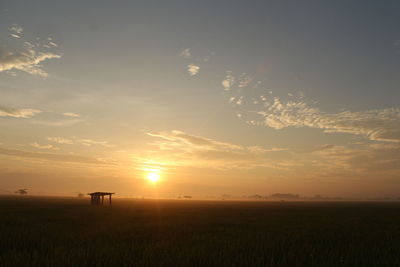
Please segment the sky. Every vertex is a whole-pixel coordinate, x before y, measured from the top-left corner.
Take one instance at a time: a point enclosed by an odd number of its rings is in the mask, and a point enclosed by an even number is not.
[[[27,188],[31,194],[66,195],[96,191],[112,191],[122,196],[174,198],[181,195],[191,195],[197,198],[212,198],[227,194],[238,196],[257,194],[292,193],[308,196],[319,194],[329,197],[339,196],[349,198],[398,197],[400,182],[400,22],[398,1],[151,1],[11,1],[1,0],[0,5],[0,194],[12,193],[19,188]]]

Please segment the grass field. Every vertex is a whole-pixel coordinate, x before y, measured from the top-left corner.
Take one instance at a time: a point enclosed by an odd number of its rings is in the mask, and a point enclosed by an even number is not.
[[[0,197],[0,266],[204,266],[400,266],[400,203],[340,203],[238,202],[129,200],[115,199],[112,207],[91,207],[88,199],[23,197]]]

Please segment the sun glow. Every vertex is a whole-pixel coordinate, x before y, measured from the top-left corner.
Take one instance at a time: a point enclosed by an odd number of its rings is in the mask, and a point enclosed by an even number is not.
[[[159,181],[160,177],[160,174],[157,172],[149,172],[147,175],[147,179],[152,182],[154,183],[158,181]]]

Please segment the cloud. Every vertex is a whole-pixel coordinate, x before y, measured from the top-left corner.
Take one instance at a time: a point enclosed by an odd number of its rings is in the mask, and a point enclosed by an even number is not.
[[[88,139],[77,139],[71,140],[73,139],[67,139],[60,137],[47,137],[47,140],[57,143],[62,144],[79,144],[84,146],[88,146],[97,145],[103,146],[109,148],[114,146],[108,143],[110,142],[104,141],[99,141]]]
[[[204,148],[207,149],[211,149],[215,150],[222,149],[239,149],[242,147],[235,145],[231,144],[217,141],[210,139],[193,135],[190,135],[184,132],[176,130],[173,130],[169,132],[147,133],[147,134],[154,137],[158,137],[176,143],[180,143],[193,148],[200,149]]]
[[[189,71],[190,76],[194,76],[197,75],[198,71],[199,73],[200,67],[198,66],[193,64],[189,64],[187,67],[188,69],[188,73]]]
[[[58,150],[60,149],[58,147],[54,147],[54,146],[50,144],[46,145],[41,145],[36,142],[29,144],[33,147],[40,149]]]
[[[249,86],[252,81],[252,77],[248,75],[242,75],[244,76],[240,78],[238,82],[239,82],[238,86],[239,88],[243,88]]]
[[[400,109],[396,108],[392,108],[377,110],[371,110],[360,112],[343,111],[338,113],[326,113],[321,111],[317,108],[312,107],[302,100],[282,102],[279,98],[275,98],[272,103],[265,103],[265,109],[257,113],[262,116],[263,120],[259,123],[275,129],[282,129],[288,127],[306,127],[322,129],[326,132],[333,133],[347,133],[364,136],[371,140],[380,141],[400,142]]]
[[[10,36],[16,38],[21,38],[19,35],[11,33]]]
[[[223,86],[225,91],[229,91],[235,82],[235,77],[230,74],[232,73],[228,72],[227,73],[225,79],[221,82],[222,86]]]
[[[72,140],[59,137],[47,137],[47,140],[50,141],[61,144],[73,144],[73,141]]]
[[[282,149],[276,148],[268,149],[257,146],[242,146],[225,142],[222,142],[207,138],[188,134],[181,131],[174,130],[154,133],[146,133],[150,136],[162,139],[162,141],[158,141],[150,144],[160,150],[156,153],[159,155],[165,151],[168,158],[174,157],[174,164],[201,166],[207,166],[219,168],[250,168],[260,166],[275,168],[279,168],[279,157],[278,153],[284,153]],[[268,158],[272,156],[276,157],[274,163]]]
[[[237,77],[233,76],[229,70],[222,82],[225,91],[230,91],[231,95],[228,100],[233,106],[240,109],[241,117],[245,118],[247,123],[253,125],[264,125],[276,129],[281,129],[291,127],[297,128],[306,127],[320,129],[327,133],[347,133],[362,136],[374,141],[400,142],[400,108],[395,108],[377,109],[355,112],[347,110],[335,113],[330,113],[322,111],[318,108],[308,103],[304,100],[304,93],[299,92],[297,97],[292,93],[287,94],[290,100],[284,101],[277,97],[267,96],[264,93],[254,98],[254,94],[262,81],[258,81],[253,84],[251,76],[243,73]],[[249,90],[245,91],[243,89],[250,86]],[[268,93],[272,94],[272,90]]]
[[[47,43],[51,46],[58,47],[58,45],[57,44],[53,42],[51,42]]]
[[[184,49],[182,52],[181,52],[179,56],[180,56],[187,59],[190,58],[192,57],[190,56],[192,56],[189,48]]]
[[[29,47],[25,47],[25,49],[21,51],[15,52],[5,51],[4,47],[0,47],[0,72],[12,70],[18,70],[23,71],[32,75],[36,75],[46,77],[49,75],[41,67],[40,63],[48,59],[61,58],[61,55],[49,52],[42,52],[36,51]]]
[[[9,28],[10,34],[12,37],[17,38],[21,38],[20,34],[21,35],[23,31],[23,28],[15,24],[13,26]]]
[[[361,144],[340,145],[342,146],[334,145],[325,145],[313,150],[312,154],[317,156],[318,163],[326,170],[339,170],[357,174],[368,175],[374,174],[383,175],[385,174],[400,175],[400,145],[396,143]]]
[[[60,54],[42,50],[45,48],[57,47],[58,45],[53,42],[51,38],[48,38],[48,42],[44,44],[37,43],[35,45],[27,41],[22,40],[21,35],[23,31],[23,28],[15,24],[9,28],[11,37],[18,39],[17,45],[21,48],[11,50],[5,45],[0,46],[0,72],[5,72],[9,73],[15,77],[15,73],[11,70],[19,70],[28,73],[32,75],[37,75],[43,77],[47,77],[49,74],[42,69],[41,63],[49,59],[61,58]],[[41,38],[35,38],[38,40]]]
[[[50,126],[59,127],[67,127],[80,123],[84,122],[84,120],[78,119],[66,119],[62,120],[49,121],[41,120],[34,120],[30,121],[30,123],[38,125]]]
[[[8,107],[0,106],[0,117],[6,117],[25,118],[29,118],[34,116],[39,113],[41,113],[41,111],[36,109],[22,109],[12,108]]]
[[[113,146],[111,145],[106,141],[99,141],[87,139],[79,139],[81,140],[77,140],[77,142],[85,146],[99,145],[101,146],[108,147],[108,148]]]
[[[225,92],[231,90],[233,86],[236,86],[236,89],[244,88],[248,87],[252,84],[253,80],[253,77],[245,73],[241,73],[238,77],[233,76],[231,71],[227,71],[226,74],[225,78],[221,83],[224,88]],[[258,81],[257,82],[253,84],[253,88],[256,88],[262,82]]]
[[[16,24],[12,24],[14,25],[10,27],[9,30],[14,33],[17,34],[21,34],[23,32],[23,28],[20,26]]]
[[[237,105],[242,105],[243,97],[244,96],[239,96],[241,97],[238,97],[235,103]]]
[[[69,112],[68,112],[61,113],[65,116],[70,117],[80,117],[80,115],[76,113]]]
[[[30,158],[46,160],[64,162],[80,163],[99,164],[106,164],[106,163],[94,158],[72,155],[54,154],[48,153],[30,152],[26,151],[11,149],[0,148],[0,155],[10,156],[17,157],[26,158]]]
[[[327,144],[304,151],[294,151],[283,148],[267,148],[259,146],[246,146],[223,142],[174,130],[146,134],[160,140],[150,143],[151,148],[155,146],[156,150],[151,150],[147,158],[163,163],[166,158],[171,166],[177,166],[206,167],[218,169],[249,169],[262,167],[268,169],[267,173],[277,172],[275,174],[284,177],[298,177],[304,175],[311,178],[338,177],[360,177],[373,174],[377,175],[382,174],[394,176],[400,175],[400,144],[394,143],[388,143],[366,144],[368,143],[340,145]]]

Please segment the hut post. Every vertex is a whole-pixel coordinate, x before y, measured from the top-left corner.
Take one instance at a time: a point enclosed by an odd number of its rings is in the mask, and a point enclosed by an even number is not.
[[[90,197],[91,195],[91,204],[94,205],[104,205],[104,200],[105,196],[109,196],[109,204],[111,207],[112,199],[112,194],[114,194],[115,193],[105,192],[92,192],[94,193],[89,193]]]

